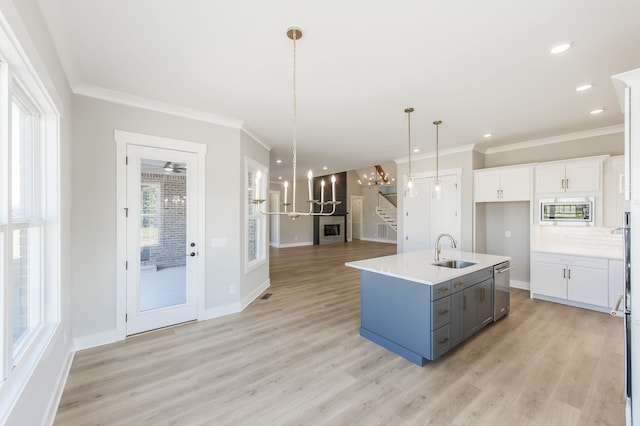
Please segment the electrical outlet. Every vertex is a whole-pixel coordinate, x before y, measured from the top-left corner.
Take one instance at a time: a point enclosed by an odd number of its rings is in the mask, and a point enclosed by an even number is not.
[[[505,230],[505,236],[506,238],[510,238],[511,237],[511,233],[508,229],[506,232]]]
[[[236,293],[236,289],[235,285],[231,285],[229,288],[229,293],[230,295],[234,295]]]

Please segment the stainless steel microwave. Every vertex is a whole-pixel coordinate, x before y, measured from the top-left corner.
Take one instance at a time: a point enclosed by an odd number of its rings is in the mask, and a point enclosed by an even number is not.
[[[590,197],[582,197],[580,198],[566,198],[548,199],[540,200],[540,218],[539,223],[542,225],[573,225],[594,226],[594,199]]]

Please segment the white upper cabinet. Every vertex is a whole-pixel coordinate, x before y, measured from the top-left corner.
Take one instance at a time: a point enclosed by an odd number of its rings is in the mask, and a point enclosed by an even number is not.
[[[507,168],[497,168],[478,170],[474,171],[474,198],[475,202],[496,202],[519,201],[530,201],[531,197],[531,167],[509,167]]]
[[[584,192],[594,192],[601,191],[602,169],[602,158],[597,159],[583,160],[573,160],[559,163],[543,164],[537,165],[535,169],[535,189],[536,193],[561,193]]]

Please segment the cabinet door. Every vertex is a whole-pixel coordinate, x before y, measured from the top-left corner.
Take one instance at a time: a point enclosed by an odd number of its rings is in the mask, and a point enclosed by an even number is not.
[[[501,201],[530,201],[531,197],[530,190],[530,170],[527,168],[522,169],[518,168],[519,169],[509,169],[501,171]]]
[[[500,171],[491,171],[489,172],[476,172],[474,176],[474,196],[475,202],[490,202],[499,201],[500,179]]]
[[[453,347],[463,341],[464,337],[463,320],[463,291],[458,291],[460,292],[455,293],[450,296],[451,302],[451,316],[450,325],[451,341]]]
[[[541,193],[564,192],[565,190],[563,184],[565,177],[565,169],[564,165],[550,165],[546,166],[538,166],[535,170],[535,189],[536,193]]]
[[[544,262],[534,261],[532,264],[532,277],[531,288],[533,293],[543,295],[565,299],[567,298],[567,290],[566,269],[565,265],[556,264]]]
[[[493,279],[489,279],[477,285],[478,289],[478,322],[480,328],[493,321]]]
[[[608,271],[604,269],[587,268],[576,266],[570,266],[568,270],[567,291],[567,298],[570,300],[600,306],[608,306]]]
[[[478,316],[478,286],[475,285],[464,290],[463,291],[463,324],[464,338],[466,338],[474,333],[479,329]]]
[[[567,163],[565,172],[566,180],[566,192],[583,191],[596,191],[600,190],[600,162],[589,161],[591,162]]]

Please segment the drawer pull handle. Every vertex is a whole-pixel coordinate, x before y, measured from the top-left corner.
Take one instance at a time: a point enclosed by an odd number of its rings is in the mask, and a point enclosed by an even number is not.
[[[438,316],[443,316],[448,314],[450,312],[447,310],[445,310],[440,312],[439,311]]]
[[[440,345],[444,345],[449,342],[449,338],[445,338],[442,340],[438,341],[439,346]]]
[[[455,288],[459,288],[464,286],[464,283],[462,282],[457,282],[459,283],[455,283],[454,286]]]
[[[449,291],[449,288],[441,288],[440,290],[439,288],[437,292],[440,294],[445,293]]]

